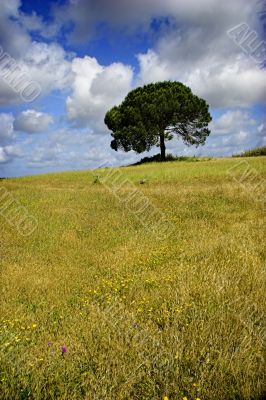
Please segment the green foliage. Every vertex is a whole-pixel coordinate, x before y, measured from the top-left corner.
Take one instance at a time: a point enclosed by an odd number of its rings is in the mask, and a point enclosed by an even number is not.
[[[265,156],[266,154],[266,146],[262,146],[264,147],[260,147],[248,150],[239,154],[233,155],[233,157],[250,157],[261,156]]]
[[[96,184],[100,183],[100,176],[98,175],[94,175],[93,178],[93,183]]]
[[[165,141],[171,140],[176,133],[183,141],[187,145],[203,145],[210,133],[207,124],[212,120],[208,110],[208,104],[202,99],[193,94],[190,88],[179,82],[164,81],[153,84],[149,84],[131,91],[120,105],[114,107],[106,113],[105,119],[105,123],[112,132],[113,139],[111,143],[111,148],[115,150],[121,149],[127,152],[133,150],[139,153],[150,150],[154,145],[160,145],[162,159],[165,160]]]

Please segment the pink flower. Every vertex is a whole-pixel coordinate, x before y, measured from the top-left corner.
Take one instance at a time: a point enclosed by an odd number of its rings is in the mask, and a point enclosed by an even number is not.
[[[61,346],[60,347],[61,351],[62,355],[63,355],[68,352],[68,350],[67,346],[63,345]]]

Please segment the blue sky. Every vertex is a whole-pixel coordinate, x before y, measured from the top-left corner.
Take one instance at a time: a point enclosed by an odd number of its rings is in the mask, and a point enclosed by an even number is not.
[[[129,90],[146,83],[164,80],[178,80],[190,86],[194,93],[206,99],[210,105],[212,117],[211,134],[204,146],[197,148],[185,146],[178,138],[166,144],[168,151],[180,155],[229,156],[255,146],[265,145],[265,103],[266,83],[264,66],[266,61],[264,20],[260,18],[263,14],[263,1],[233,0],[224,3],[218,0],[120,0],[31,0],[1,0],[0,19],[0,177],[26,175],[65,170],[95,168],[107,162],[113,165],[125,165],[136,161],[147,154],[115,152],[110,147],[110,134],[103,122],[106,111],[111,107],[121,102]],[[15,87],[13,79],[21,79],[21,84]],[[154,148],[150,154],[157,153],[158,149]]]

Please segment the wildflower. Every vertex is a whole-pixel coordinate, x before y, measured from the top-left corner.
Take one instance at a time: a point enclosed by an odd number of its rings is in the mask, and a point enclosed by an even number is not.
[[[63,345],[64,346],[60,346],[61,351],[62,355],[63,355],[68,352],[67,346]]]
[[[163,400],[169,400],[167,396],[164,396]]]
[[[37,327],[37,324],[33,324],[32,327],[34,329],[38,328]]]
[[[183,397],[183,400],[188,400],[187,397]]]
[[[52,346],[52,342],[50,341],[48,341],[48,346]]]

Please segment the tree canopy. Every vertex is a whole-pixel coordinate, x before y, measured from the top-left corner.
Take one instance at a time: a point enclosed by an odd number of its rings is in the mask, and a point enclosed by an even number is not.
[[[179,82],[163,81],[164,82],[153,83],[131,90],[120,105],[114,107],[106,113],[104,122],[112,132],[111,148],[115,150],[121,149],[127,152],[133,150],[139,153],[150,150],[155,145],[160,146],[161,154],[161,161],[165,160],[165,142],[172,139],[175,133],[181,138],[186,145],[203,145],[210,133],[208,126],[211,118],[206,101],[193,94],[190,88]]]

